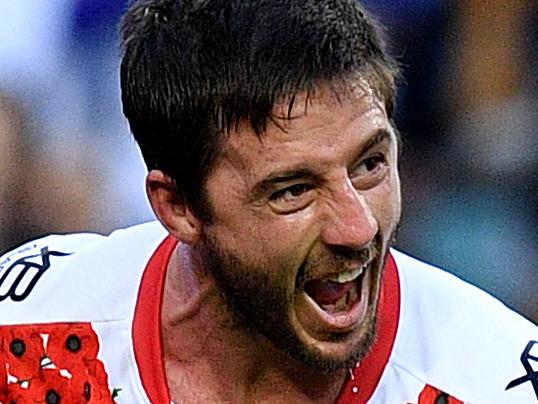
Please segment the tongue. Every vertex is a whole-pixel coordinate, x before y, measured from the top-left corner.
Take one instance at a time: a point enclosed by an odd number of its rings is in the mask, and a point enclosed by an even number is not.
[[[329,281],[315,280],[305,283],[305,291],[320,305],[327,305],[334,304],[348,292],[353,285],[353,281],[347,282],[342,284]]]

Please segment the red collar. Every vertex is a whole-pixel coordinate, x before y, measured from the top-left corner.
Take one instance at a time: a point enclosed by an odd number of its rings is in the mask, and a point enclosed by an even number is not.
[[[398,326],[400,310],[400,285],[397,267],[393,257],[389,254],[385,267],[378,311],[378,327],[376,339],[369,353],[351,373],[343,387],[337,400],[337,404],[357,404],[366,403],[372,397],[390,357],[394,343]]]
[[[142,277],[134,316],[133,329],[133,338],[134,352],[142,383],[150,402],[161,404],[170,403],[169,391],[165,374],[162,347],[161,324],[161,308],[166,269],[170,258],[178,242],[174,237],[168,236],[159,246],[149,261]],[[352,373],[346,382],[337,400],[337,404],[358,403],[366,403],[372,395],[379,381],[388,361],[394,342],[398,326],[400,306],[400,291],[398,271],[393,257],[389,255],[385,269],[379,305],[379,318],[377,339],[368,355]]]

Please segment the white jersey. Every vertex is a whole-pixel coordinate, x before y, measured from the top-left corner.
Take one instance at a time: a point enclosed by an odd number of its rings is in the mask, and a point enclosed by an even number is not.
[[[107,237],[91,234],[55,235],[32,241],[0,258],[0,403],[57,402],[59,398],[65,403],[170,403],[164,371],[160,329],[160,313],[165,271],[169,259],[177,243],[157,222],[117,231]],[[349,375],[337,403],[416,404],[496,403],[523,404],[538,402],[538,327],[511,311],[491,296],[445,272],[393,250],[386,264],[379,310],[378,336],[370,353]]]

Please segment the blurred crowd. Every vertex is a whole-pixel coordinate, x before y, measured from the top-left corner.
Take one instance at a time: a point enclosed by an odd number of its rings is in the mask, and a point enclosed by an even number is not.
[[[370,12],[387,25],[387,41],[403,66],[396,122],[403,136],[401,171],[403,191],[404,215],[397,245],[400,249],[446,269],[494,294],[516,310],[538,322],[538,192],[538,135],[538,2],[529,0],[363,0]],[[0,253],[25,240],[51,232],[91,231],[103,233],[153,218],[144,193],[144,167],[121,111],[118,78],[119,53],[116,27],[127,0],[55,0],[39,1],[1,0],[0,21]]]

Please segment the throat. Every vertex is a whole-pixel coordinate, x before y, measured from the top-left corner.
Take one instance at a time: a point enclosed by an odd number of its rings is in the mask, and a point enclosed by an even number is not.
[[[180,322],[170,323],[163,327],[164,366],[171,399],[177,403],[201,402],[282,403],[321,403],[334,402],[345,380],[345,371],[326,374],[298,362],[276,346],[263,335],[253,333],[237,322],[236,318],[223,309],[225,303],[219,294],[212,294],[196,315]]]
[[[321,403],[334,402],[345,381],[346,370],[338,371],[329,375],[298,363],[267,340],[250,341],[258,348],[254,354],[246,353],[240,337],[233,343],[226,341],[220,343],[220,351],[215,350],[212,342],[208,343],[208,350],[193,360],[184,361],[170,355],[165,355],[165,371],[171,399],[174,403],[193,402],[288,403],[292,402],[303,403]],[[190,344],[197,345],[200,341],[194,338]]]

